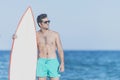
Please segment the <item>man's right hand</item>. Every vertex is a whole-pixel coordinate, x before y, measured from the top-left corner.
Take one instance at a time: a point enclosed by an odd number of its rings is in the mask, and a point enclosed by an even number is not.
[[[16,39],[17,37],[17,35],[15,34],[13,34],[12,39]]]

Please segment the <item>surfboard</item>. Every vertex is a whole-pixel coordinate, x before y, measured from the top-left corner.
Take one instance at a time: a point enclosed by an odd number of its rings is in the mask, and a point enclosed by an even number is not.
[[[37,49],[36,36],[36,32],[35,23],[31,7],[29,7],[25,12],[22,17],[17,27],[15,34],[17,37],[17,38],[13,40],[12,47],[10,55],[10,62],[9,69],[8,80],[36,80],[36,72],[37,56]]]

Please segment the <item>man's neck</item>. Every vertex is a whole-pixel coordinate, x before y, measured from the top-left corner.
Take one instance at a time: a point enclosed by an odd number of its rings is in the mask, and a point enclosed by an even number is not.
[[[43,34],[49,31],[48,29],[40,29],[40,30]]]

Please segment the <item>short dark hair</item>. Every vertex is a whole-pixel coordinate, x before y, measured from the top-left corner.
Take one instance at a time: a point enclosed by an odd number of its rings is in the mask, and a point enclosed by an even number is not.
[[[37,20],[38,26],[39,24],[40,23],[43,21],[41,20],[47,17],[47,14],[40,14],[39,16],[38,14]]]

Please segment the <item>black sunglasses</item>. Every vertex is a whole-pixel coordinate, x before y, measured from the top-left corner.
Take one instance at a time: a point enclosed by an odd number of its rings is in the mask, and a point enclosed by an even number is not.
[[[50,23],[50,20],[46,21],[43,21],[44,24]]]

